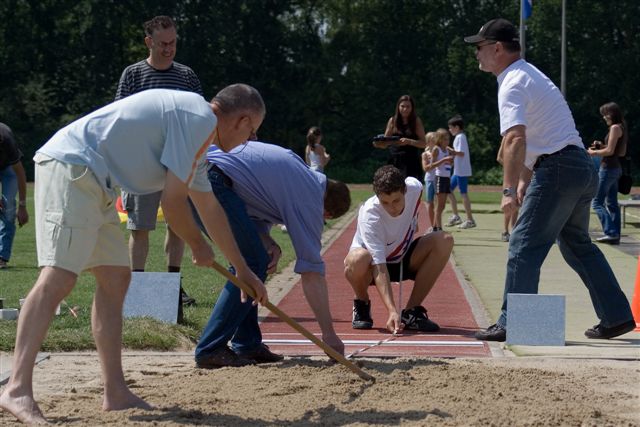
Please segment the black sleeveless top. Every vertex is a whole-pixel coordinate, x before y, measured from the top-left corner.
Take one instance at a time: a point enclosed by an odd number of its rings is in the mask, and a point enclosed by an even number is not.
[[[403,146],[389,145],[389,152],[390,156],[387,164],[391,164],[395,166],[403,172],[405,176],[411,176],[422,182],[423,181],[424,173],[422,170],[421,157],[421,149],[416,147],[407,145]],[[411,139],[418,140],[418,137],[416,133],[408,128],[404,129],[398,129],[396,125],[393,135]]]
[[[627,136],[626,131],[623,124],[620,124],[622,130],[622,134],[616,143],[616,147],[613,154],[606,156],[602,158],[602,167],[606,169],[612,169],[621,168],[620,157],[624,157],[626,155],[627,143]],[[608,141],[609,135],[609,131],[605,137],[605,141]]]

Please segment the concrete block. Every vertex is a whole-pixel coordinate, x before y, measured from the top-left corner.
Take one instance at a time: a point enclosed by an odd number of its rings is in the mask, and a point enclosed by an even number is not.
[[[12,308],[3,308],[5,309],[0,309],[0,320],[17,320],[18,316],[18,309]]]
[[[177,323],[178,307],[180,295],[179,291],[180,287],[180,273],[140,272],[133,272],[131,282],[124,302],[123,315],[126,318],[137,317],[150,317],[168,323]]]
[[[565,346],[565,295],[533,294],[507,294],[507,328],[506,343],[514,345],[547,346]]]

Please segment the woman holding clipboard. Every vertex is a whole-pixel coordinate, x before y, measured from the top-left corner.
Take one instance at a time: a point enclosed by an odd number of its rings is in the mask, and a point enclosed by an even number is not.
[[[374,138],[373,144],[376,148],[389,149],[389,158],[387,163],[395,166],[399,169],[407,176],[411,176],[421,181],[423,176],[421,161],[421,154],[426,146],[425,130],[421,119],[416,115],[414,102],[410,95],[403,95],[398,99],[394,116],[390,117],[385,130],[384,137],[380,137]]]

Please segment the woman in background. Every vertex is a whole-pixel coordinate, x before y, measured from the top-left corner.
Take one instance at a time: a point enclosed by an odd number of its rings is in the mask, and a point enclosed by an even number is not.
[[[373,145],[377,148],[389,148],[389,157],[388,164],[392,164],[402,171],[407,176],[411,176],[422,181],[423,175],[421,157],[422,151],[426,146],[425,132],[422,120],[416,115],[414,102],[410,95],[403,95],[398,99],[394,116],[389,118],[384,135],[387,136],[398,136],[401,138],[396,141],[376,141]]]
[[[305,160],[312,170],[324,173],[324,168],[330,160],[330,155],[326,152],[325,147],[321,144],[322,138],[322,133],[319,127],[314,126],[309,129],[307,135],[307,144],[305,150]]]
[[[604,236],[595,240],[599,242],[617,245],[620,241],[621,225],[621,219],[617,196],[618,190],[618,181],[622,173],[620,158],[626,156],[627,142],[628,136],[626,123],[620,107],[615,102],[610,102],[601,106],[599,110],[608,127],[608,132],[605,137],[604,142],[596,141],[589,147],[588,151],[591,156],[598,156],[602,157],[599,172],[599,184],[597,193],[592,202],[592,207],[599,219],[603,228]]]

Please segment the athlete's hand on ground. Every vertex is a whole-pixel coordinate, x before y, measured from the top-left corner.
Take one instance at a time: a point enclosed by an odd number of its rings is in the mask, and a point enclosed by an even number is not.
[[[268,294],[266,288],[263,283],[250,269],[245,272],[238,271],[237,276],[242,282],[250,286],[253,290],[255,294],[254,301],[254,305],[259,303],[264,306],[268,301]],[[247,302],[247,296],[245,292],[241,290],[241,302]]]
[[[194,265],[202,267],[211,267],[215,259],[215,255],[212,249],[206,242],[203,238],[202,241],[199,245],[195,246],[191,246],[192,257],[192,261]]]
[[[344,356],[344,344],[340,338],[334,333],[332,334],[323,334],[322,339],[326,344],[337,352]]]
[[[388,320],[386,324],[388,330],[392,333],[397,333],[401,331],[404,327],[404,325],[401,321],[401,317],[396,311],[390,313]]]

